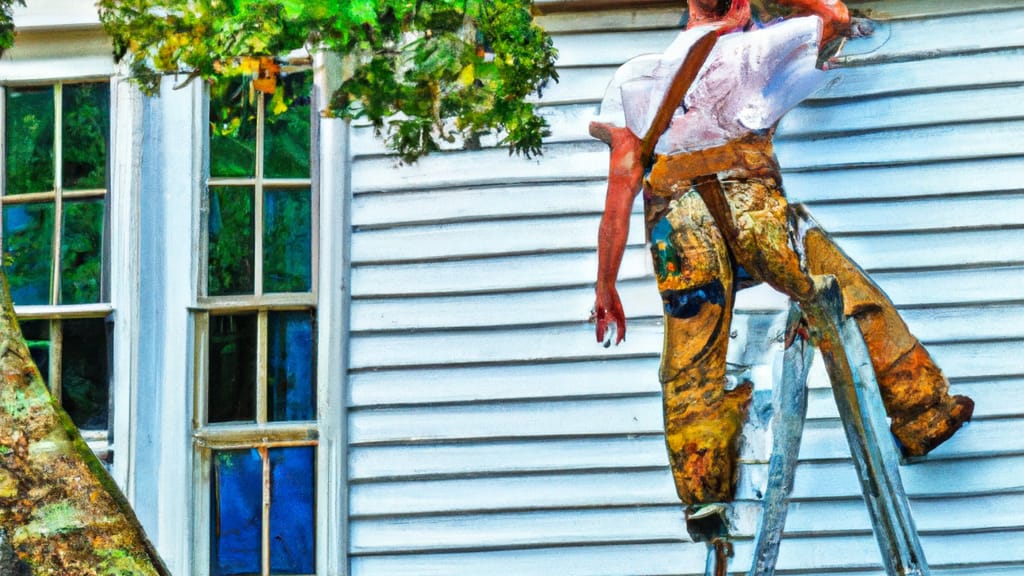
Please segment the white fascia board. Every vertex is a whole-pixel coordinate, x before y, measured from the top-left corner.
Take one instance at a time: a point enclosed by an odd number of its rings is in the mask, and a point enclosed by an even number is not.
[[[97,8],[93,0],[38,0],[27,2],[27,6],[15,6],[13,13],[17,32],[43,29],[92,28],[100,28],[100,22]]]
[[[116,72],[111,41],[100,28],[86,30],[50,29],[18,32],[14,47],[6,51],[0,59],[0,82],[7,84],[47,82],[64,79],[81,79],[110,77]]]

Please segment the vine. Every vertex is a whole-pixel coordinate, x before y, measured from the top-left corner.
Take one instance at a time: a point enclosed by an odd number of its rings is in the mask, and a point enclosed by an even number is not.
[[[530,0],[349,0],[342,2],[295,0],[99,0],[101,22],[114,41],[116,58],[128,58],[133,76],[147,93],[156,93],[162,74],[184,72],[207,80],[242,75],[260,92],[274,93],[279,56],[301,47],[330,50],[344,56],[350,74],[331,97],[325,113],[338,117],[368,120],[404,160],[411,161],[439,148],[441,142],[461,140],[471,147],[482,135],[497,132],[511,153],[539,154],[547,126],[528,97],[556,78],[555,53],[550,37],[533,22]]]

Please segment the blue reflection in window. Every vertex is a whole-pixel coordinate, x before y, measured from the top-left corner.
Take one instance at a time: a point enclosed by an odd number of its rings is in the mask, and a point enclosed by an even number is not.
[[[308,292],[311,288],[311,195],[309,189],[284,189],[280,190],[265,190],[264,195],[264,243],[263,247],[264,273],[264,292]]]
[[[261,561],[262,493],[262,463],[258,449],[215,451],[213,457],[211,512],[211,575],[224,576],[259,573]]]
[[[52,266],[52,250],[54,215],[54,206],[51,202],[3,206],[3,236],[4,270],[8,279],[12,300],[17,305],[44,305],[50,303],[50,293]]]
[[[271,421],[315,420],[315,379],[313,321],[313,311],[273,312],[268,314],[268,416]]]
[[[315,447],[292,447],[269,450],[271,474],[270,539],[271,574],[308,574],[314,572],[315,538],[314,494],[315,490]]]

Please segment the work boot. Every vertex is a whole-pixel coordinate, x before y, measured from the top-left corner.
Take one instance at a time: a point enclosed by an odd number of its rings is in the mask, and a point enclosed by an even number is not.
[[[891,430],[898,442],[904,458],[923,456],[948,439],[973,416],[974,402],[969,397],[961,395],[952,396],[948,394],[949,383],[919,342],[906,354],[886,369],[876,375],[880,388],[883,392],[891,420]]]

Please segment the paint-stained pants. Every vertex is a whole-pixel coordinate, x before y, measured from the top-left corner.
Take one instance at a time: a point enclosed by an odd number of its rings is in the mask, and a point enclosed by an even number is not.
[[[950,436],[970,417],[973,404],[965,397],[950,397],[946,379],[894,309],[887,296],[818,228],[808,230],[797,240],[793,217],[776,176],[763,176],[715,181],[711,187],[718,195],[711,200],[717,221],[696,187],[685,189],[676,182],[671,190],[647,189],[647,215],[656,274],[665,309],[665,336],[660,375],[663,389],[666,438],[678,496],[687,504],[731,501],[736,479],[739,436],[751,396],[750,384],[725,390],[726,355],[734,297],[734,279],[738,266],[799,302],[809,301],[816,293],[816,276],[835,275],[843,294],[846,314],[856,319],[866,341],[894,433],[907,455],[923,454]],[[708,186],[699,186],[707,198]]]

